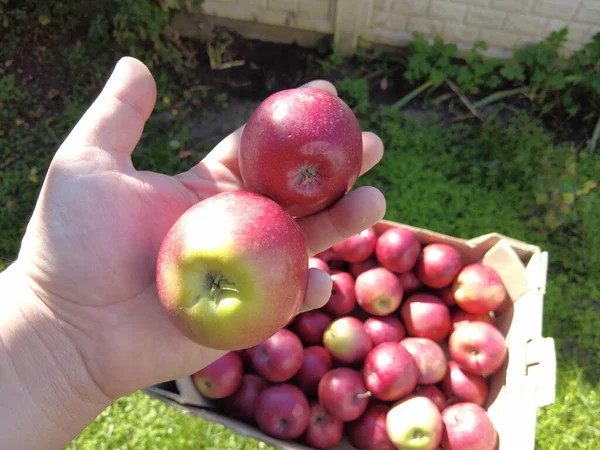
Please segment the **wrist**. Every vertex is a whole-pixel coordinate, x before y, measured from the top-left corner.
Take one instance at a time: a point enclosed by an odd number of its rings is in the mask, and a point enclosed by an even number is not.
[[[62,321],[40,300],[16,262],[0,274],[0,291],[2,299],[0,303],[0,433],[3,437],[3,449],[8,437],[8,448],[13,449],[63,448],[105,408],[110,404],[110,400],[100,391],[87,371],[85,364],[75,345],[64,330]]]

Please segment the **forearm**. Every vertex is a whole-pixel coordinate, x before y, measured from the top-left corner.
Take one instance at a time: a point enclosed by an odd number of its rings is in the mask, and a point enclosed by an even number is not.
[[[43,448],[49,450],[63,448],[103,410],[109,403],[93,383],[76,348],[61,328],[61,322],[37,297],[15,264],[0,274],[0,434],[3,448],[14,450]]]

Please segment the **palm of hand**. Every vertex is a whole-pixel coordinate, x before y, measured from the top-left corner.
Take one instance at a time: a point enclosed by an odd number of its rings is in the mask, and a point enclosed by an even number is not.
[[[62,327],[76,345],[93,381],[106,396],[113,399],[148,385],[193,373],[222,354],[199,346],[185,338],[171,323],[161,309],[154,284],[156,255],[166,233],[181,214],[198,201],[221,191],[243,189],[237,169],[237,148],[240,130],[227,137],[206,159],[191,170],[175,177],[155,173],[135,171],[131,163],[130,154],[153,107],[156,95],[153,79],[139,62],[129,59],[121,64],[122,80],[110,81],[102,94],[66,140],[49,169],[39,201],[27,231],[19,258],[36,292],[47,308],[61,320]],[[326,212],[301,222],[313,254],[349,234],[360,230],[382,218],[385,204],[376,190],[364,190],[343,200],[337,210],[356,209],[356,201],[371,199],[366,211],[361,211],[359,220],[344,226],[335,223],[335,212]],[[320,276],[313,272],[305,303],[310,308],[322,303],[329,287]],[[381,158],[380,142],[370,134],[365,141],[365,171]],[[325,237],[313,236],[315,229],[325,229]],[[123,123],[130,125],[123,131]]]

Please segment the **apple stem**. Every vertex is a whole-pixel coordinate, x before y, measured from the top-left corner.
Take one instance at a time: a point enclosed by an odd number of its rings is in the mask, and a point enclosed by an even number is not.
[[[371,392],[370,391],[366,391],[366,392],[359,394],[356,395],[357,398],[367,398],[372,396]]]
[[[221,299],[220,295],[222,291],[231,291],[239,294],[239,290],[232,284],[221,274],[215,276],[211,274],[209,278],[208,283],[210,286],[209,295],[212,300],[217,302]]]

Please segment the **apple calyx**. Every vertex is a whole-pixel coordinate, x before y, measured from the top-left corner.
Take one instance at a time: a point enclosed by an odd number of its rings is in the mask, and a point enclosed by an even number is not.
[[[223,274],[217,274],[209,273],[206,280],[206,288],[200,295],[198,299],[200,301],[206,298],[218,305],[223,298],[223,294],[228,293],[234,293],[239,295],[240,293],[239,289],[237,289],[235,284],[228,281]]]

